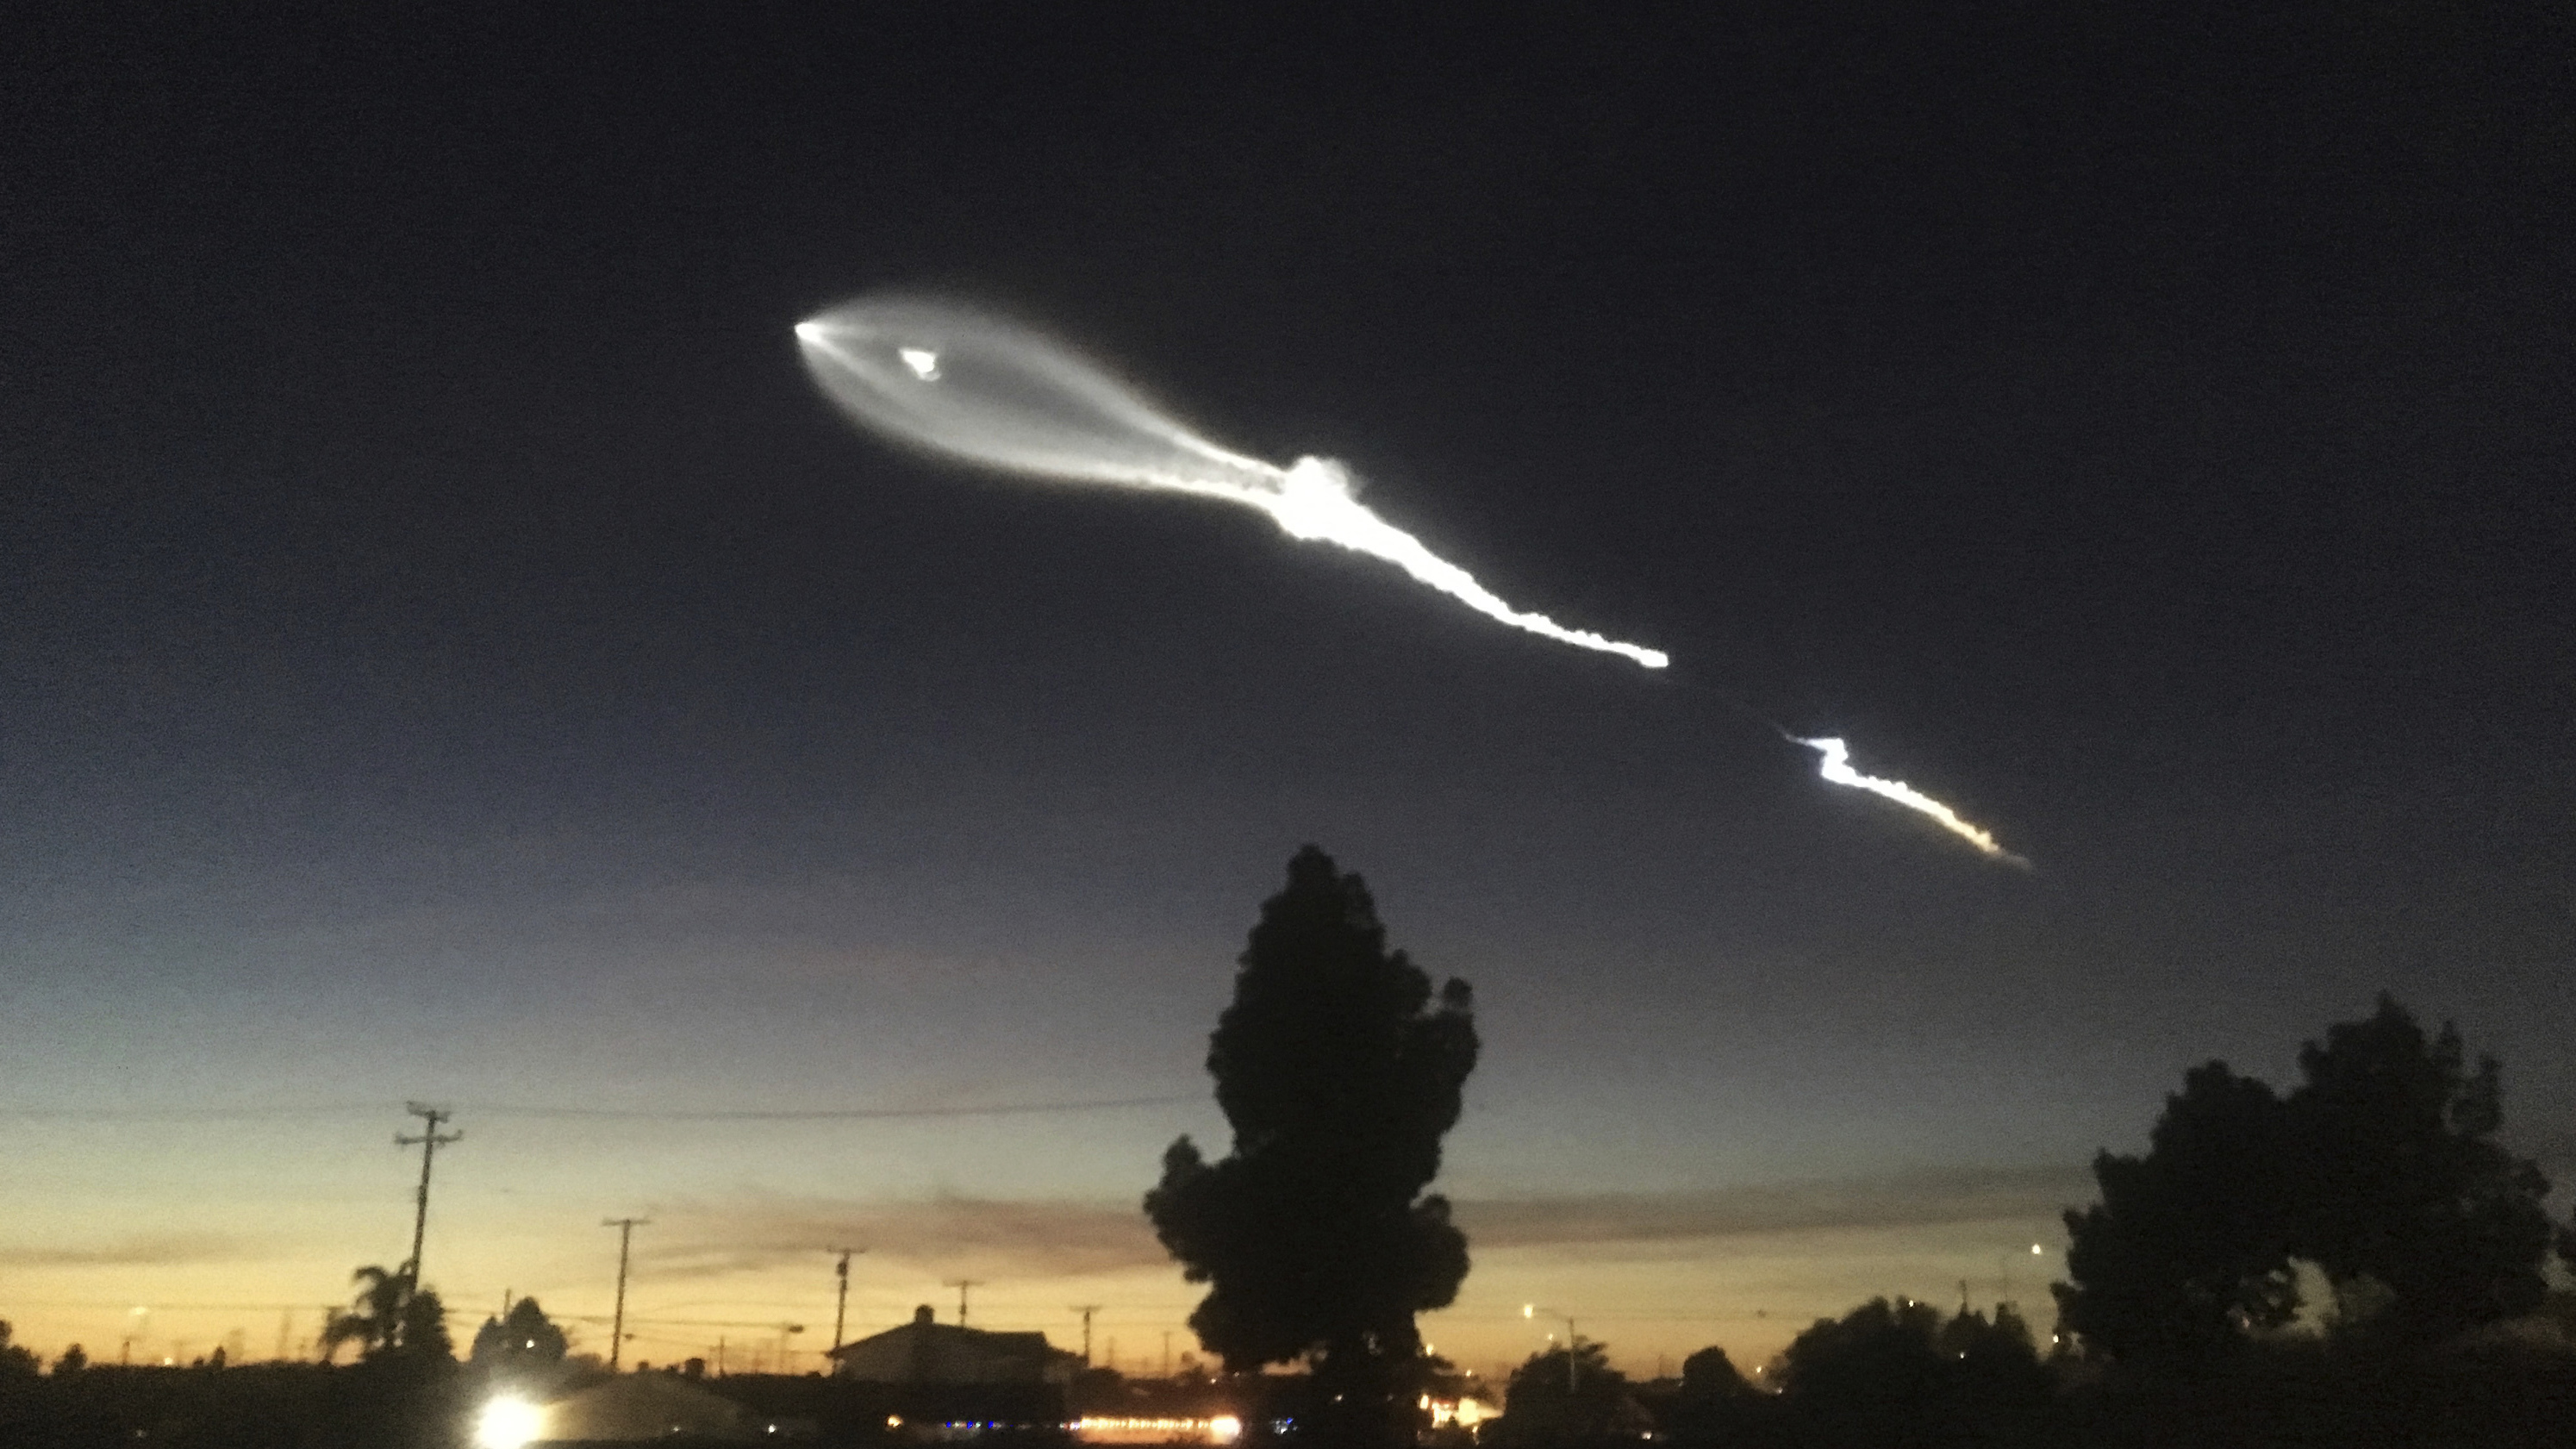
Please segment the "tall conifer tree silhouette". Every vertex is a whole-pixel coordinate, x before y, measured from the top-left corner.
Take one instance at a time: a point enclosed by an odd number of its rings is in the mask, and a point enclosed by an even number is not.
[[[1289,862],[1287,889],[1265,903],[1239,967],[1234,999],[1212,1034],[1208,1065],[1235,1139],[1229,1156],[1210,1164],[1186,1135],[1166,1151],[1161,1184],[1145,1197],[1145,1210],[1189,1279],[1211,1287],[1189,1322],[1205,1346],[1235,1371],[1303,1358],[1312,1362],[1323,1404],[1340,1395],[1338,1439],[1352,1443],[1394,1435],[1410,1367],[1421,1357],[1415,1314],[1451,1303],[1470,1263],[1446,1198],[1423,1192],[1440,1170],[1442,1136],[1460,1117],[1462,1087],[1479,1054],[1469,984],[1453,977],[1440,990],[1400,951],[1390,952],[1365,884],[1311,844]]]

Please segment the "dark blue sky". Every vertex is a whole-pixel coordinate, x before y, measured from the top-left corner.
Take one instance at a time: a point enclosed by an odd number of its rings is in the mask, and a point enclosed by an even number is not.
[[[1464,1197],[1693,1192],[1927,1170],[2065,1170],[2138,1138],[2184,1066],[2213,1055],[2280,1078],[2300,1042],[2389,989],[2507,1060],[2509,1136],[2576,1172],[2576,804],[2571,187],[2566,23],[2535,8],[1991,7],[1929,20],[1799,6],[1702,22],[1285,18],[1239,10],[619,11],[613,20],[357,21],[61,8],[11,22],[0,194],[0,1060],[36,1106],[459,1100],[676,1107],[982,1103],[1188,1093],[1244,928],[1305,839],[1370,876],[1396,941],[1477,984],[1488,1051],[1451,1164]],[[1522,606],[1674,652],[1669,679],[1502,631],[1371,562],[1292,543],[1247,513],[965,474],[892,453],[846,427],[801,375],[789,327],[825,304],[891,285],[984,296],[1105,356],[1213,438],[1268,458],[1342,457],[1377,508]],[[879,1202],[947,1183],[1018,1201],[1129,1196],[1196,1109],[1011,1138],[1019,1176],[887,1169],[809,1191]],[[2001,872],[1904,814],[1827,785],[1724,694],[1956,803],[2040,867]],[[668,1173],[702,1196],[739,1190],[769,1159],[719,1152]],[[641,1201],[661,1161],[638,1143],[617,1159]],[[398,1253],[396,1221],[325,1260]]]

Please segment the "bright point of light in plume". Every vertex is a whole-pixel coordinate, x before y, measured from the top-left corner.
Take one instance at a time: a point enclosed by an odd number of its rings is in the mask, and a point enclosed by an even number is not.
[[[825,393],[856,420],[898,441],[996,469],[1057,479],[1187,493],[1256,508],[1300,541],[1324,541],[1392,563],[1417,580],[1506,625],[1577,647],[1614,654],[1660,670],[1670,659],[1660,651],[1561,625],[1544,615],[1514,609],[1460,568],[1355,500],[1348,473],[1336,462],[1307,456],[1286,469],[1218,447],[1163,416],[1115,379],[1049,338],[988,315],[941,303],[895,298],[858,301],[799,324],[796,331],[809,370]]]
[[[1794,743],[1816,750],[1820,756],[1819,774],[1830,782],[1868,791],[1924,814],[1969,843],[1990,858],[2027,869],[2028,861],[2004,849],[1989,832],[1964,820],[1952,808],[1900,782],[1862,774],[1851,766],[1849,751],[1845,741],[1837,737],[1805,739],[1792,737]]]

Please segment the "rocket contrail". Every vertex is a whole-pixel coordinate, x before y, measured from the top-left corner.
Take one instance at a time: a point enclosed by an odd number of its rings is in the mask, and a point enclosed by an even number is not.
[[[808,367],[820,387],[856,420],[901,441],[992,468],[1061,479],[1183,492],[1258,508],[1299,541],[1325,541],[1393,563],[1414,578],[1499,622],[1576,647],[1620,655],[1650,669],[1668,665],[1666,653],[1560,625],[1543,614],[1516,610],[1472,577],[1354,499],[1347,471],[1331,460],[1305,456],[1286,469],[1218,447],[1164,417],[1117,381],[1046,337],[991,316],[943,304],[900,298],[857,301],[802,322],[795,329]]]
[[[1781,732],[1795,744],[1817,751],[1820,755],[1819,774],[1828,781],[1873,793],[1930,817],[1992,859],[2028,870],[2029,861],[2004,849],[1989,832],[1964,820],[1951,807],[1918,791],[1903,782],[1862,774],[1850,765],[1848,746],[1840,737],[1801,738]]]
[[[1190,494],[1248,506],[1269,515],[1293,539],[1328,542],[1393,563],[1415,579],[1501,623],[1569,645],[1622,656],[1652,670],[1668,666],[1667,653],[1561,625],[1542,614],[1514,609],[1467,573],[1357,501],[1341,464],[1309,455],[1284,468],[1210,444],[1162,414],[1116,379],[1048,337],[986,313],[924,298],[877,297],[844,304],[795,326],[805,363],[820,388],[856,421],[901,443],[983,466],[1025,475]],[[1930,817],[1993,860],[2028,866],[1950,808],[1902,783],[1858,773],[1840,738],[1803,739],[1780,731],[1787,740],[1819,752],[1824,780],[1874,793]]]

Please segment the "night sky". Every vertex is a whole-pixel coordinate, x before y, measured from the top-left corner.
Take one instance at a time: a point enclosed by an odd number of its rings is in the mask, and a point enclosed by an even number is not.
[[[441,1158],[426,1277],[478,1318],[509,1290],[604,1315],[620,1214],[639,1213],[635,1359],[828,1337],[831,1245],[855,1244],[854,1334],[979,1277],[974,1322],[1079,1340],[1069,1303],[1097,1302],[1126,1367],[1152,1366],[1193,1300],[1134,1206],[1175,1134],[1225,1143],[1199,1064],[1248,925],[1303,841],[1367,875],[1396,944],[1476,986],[1485,1051],[1445,1171],[1479,1266],[1429,1339],[1488,1372],[1541,1346],[1522,1301],[1559,1308],[1636,1372],[1713,1341],[1757,1362],[1807,1320],[1877,1293],[2019,1298],[2038,1313],[2094,1149],[2134,1149],[2185,1067],[2213,1056],[2283,1083],[2299,1043],[2389,991],[2506,1061],[2508,1140],[2576,1181],[2576,112],[2563,10],[2398,3],[2371,7],[1978,5],[1899,22],[1877,8],[1714,6],[1695,24],[1494,7],[1461,22],[1213,6],[602,7],[587,22],[30,6],[0,37],[0,1304],[33,1345],[157,1357],[306,1340],[354,1266],[405,1255],[415,1159],[391,1145],[405,1098],[452,1103],[468,1139]],[[1215,440],[1267,459],[1342,458],[1374,507],[1522,607],[1674,653],[1666,675],[1506,631],[1376,564],[1208,503],[990,477],[893,451],[848,426],[802,372],[793,323],[885,287],[970,296],[1074,340]],[[1731,700],[1952,802],[2037,866],[2001,869],[1915,817],[1832,785]],[[725,1112],[1080,1110],[780,1123]]]

